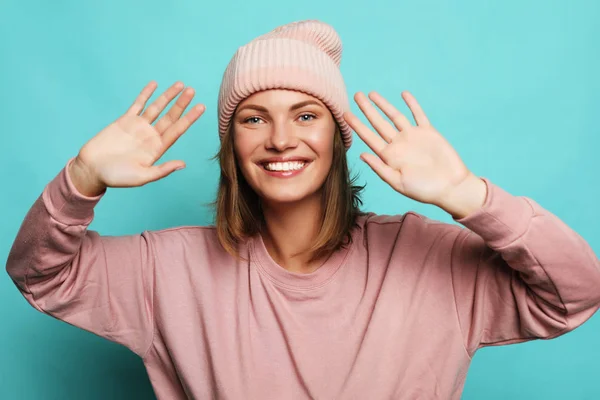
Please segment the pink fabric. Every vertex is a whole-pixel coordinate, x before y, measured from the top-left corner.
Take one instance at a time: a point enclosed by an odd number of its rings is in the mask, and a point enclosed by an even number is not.
[[[287,272],[272,260],[259,236],[240,247],[250,262],[235,262],[218,244],[214,227],[187,226],[122,237],[103,236],[87,228],[94,215],[92,210],[101,197],[87,198],[76,192],[64,168],[46,187],[25,218],[8,259],[7,270],[27,301],[40,311],[125,346],[141,356],[158,399],[176,399],[459,399],[473,353],[481,347],[557,337],[585,322],[600,305],[600,267],[598,259],[586,241],[530,198],[513,196],[487,180],[488,196],[482,209],[459,221],[468,228],[434,221],[413,212],[390,216],[370,214],[359,219],[352,246],[333,254],[321,268],[308,275]]]
[[[289,89],[301,91],[319,99],[328,107],[339,126],[346,149],[350,147],[352,140],[352,130],[343,118],[343,113],[350,109],[345,85],[339,68],[341,60],[342,44],[338,34],[331,26],[317,20],[305,20],[283,25],[239,48],[225,70],[220,89],[218,104],[220,138],[226,133],[232,116],[240,102],[254,93],[269,89]]]

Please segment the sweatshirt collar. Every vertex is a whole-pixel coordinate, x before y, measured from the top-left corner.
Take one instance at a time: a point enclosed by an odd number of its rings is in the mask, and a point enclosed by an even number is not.
[[[352,232],[353,240],[352,244],[337,250],[331,254],[321,266],[311,273],[304,273],[292,272],[287,270],[275,262],[268,252],[262,237],[260,234],[254,236],[251,240],[251,258],[261,272],[276,285],[285,288],[293,290],[309,290],[318,288],[325,285],[332,280],[341,266],[345,264],[346,259],[349,255],[356,244],[357,238],[357,233],[360,229],[355,228]]]

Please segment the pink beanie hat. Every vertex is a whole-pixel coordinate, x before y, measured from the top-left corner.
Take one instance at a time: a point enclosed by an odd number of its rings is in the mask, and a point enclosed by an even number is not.
[[[286,89],[297,90],[318,98],[328,107],[340,128],[343,141],[346,149],[350,147],[352,140],[351,129],[341,115],[350,108],[345,85],[339,68],[342,50],[341,40],[335,30],[329,25],[316,20],[306,20],[283,25],[239,48],[226,68],[221,85],[218,102],[219,133],[221,139],[226,132],[236,108],[241,101],[254,93],[269,89]]]

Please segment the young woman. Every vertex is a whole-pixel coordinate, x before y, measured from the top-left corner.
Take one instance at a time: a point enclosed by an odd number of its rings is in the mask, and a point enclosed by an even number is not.
[[[6,269],[27,301],[39,311],[128,347],[143,359],[158,399],[209,398],[234,399],[459,399],[473,353],[481,347],[557,337],[584,323],[600,306],[600,266],[597,256],[580,236],[530,198],[514,196],[469,170],[446,140],[435,129],[413,96],[404,91],[403,97],[412,112],[415,125],[376,92],[368,96],[394,124],[390,124],[361,92],[354,98],[377,134],[351,114],[340,70],[341,44],[333,28],[317,21],[303,21],[280,27],[238,49],[224,75],[219,98],[220,163],[221,167],[215,226],[174,228],[112,238],[87,229],[92,220],[94,207],[111,187],[135,187],[160,179],[185,166],[181,160],[154,165],[167,149],[199,118],[205,107],[197,104],[184,115],[195,93],[178,82],[145,107],[157,84],[150,83],[124,115],[92,138],[44,189],[24,220],[10,254]],[[413,212],[389,216],[360,212],[359,191],[347,172],[346,151],[351,144],[351,129],[375,152],[360,157],[401,195],[441,207],[465,227],[431,220]],[[156,117],[181,93],[176,102],[160,120]]]

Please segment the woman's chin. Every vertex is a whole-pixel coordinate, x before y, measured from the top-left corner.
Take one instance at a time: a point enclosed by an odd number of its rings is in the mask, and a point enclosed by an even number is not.
[[[315,196],[315,193],[303,192],[297,190],[295,191],[279,191],[275,192],[263,193],[261,197],[264,204],[277,205],[285,205],[296,204],[310,199]]]

